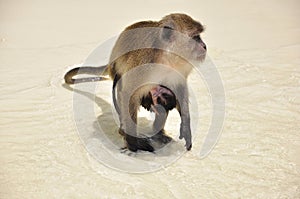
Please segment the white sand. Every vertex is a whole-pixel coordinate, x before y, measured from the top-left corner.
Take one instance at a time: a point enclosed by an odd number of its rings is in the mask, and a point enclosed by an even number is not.
[[[0,70],[1,74],[0,109],[0,198],[300,198],[300,123],[300,4],[298,0],[276,1],[267,0],[223,1],[176,0],[172,1],[119,1],[113,0],[108,3],[97,1],[29,1],[1,0],[0,5]],[[217,66],[224,83],[226,95],[226,116],[221,138],[213,151],[208,157],[200,160],[199,153],[209,125],[211,108],[209,96],[203,83],[196,93],[202,103],[199,108],[203,113],[199,124],[201,129],[191,151],[165,169],[145,174],[131,174],[117,171],[107,167],[95,160],[86,150],[77,133],[72,107],[73,93],[61,86],[62,78],[69,65],[82,63],[89,53],[102,42],[117,34],[128,25],[136,21],[153,19],[157,20],[170,12],[185,12],[206,25],[207,29],[204,37],[209,49],[208,54]],[[97,96],[110,102],[110,90],[101,90]],[[169,121],[169,130],[176,136],[177,125]],[[109,88],[110,84],[105,82],[103,88]]]

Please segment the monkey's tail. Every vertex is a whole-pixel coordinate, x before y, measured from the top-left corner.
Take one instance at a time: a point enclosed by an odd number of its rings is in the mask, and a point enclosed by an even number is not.
[[[69,84],[73,84],[87,82],[101,81],[111,79],[107,77],[104,76],[107,75],[107,67],[105,64],[104,66],[96,67],[79,67],[72,69],[65,74],[64,78],[66,83]],[[80,74],[86,74],[91,75],[95,75],[98,77],[92,77],[80,78],[74,79],[73,77]]]

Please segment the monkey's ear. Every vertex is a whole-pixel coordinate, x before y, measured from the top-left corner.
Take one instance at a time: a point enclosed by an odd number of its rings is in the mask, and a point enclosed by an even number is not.
[[[163,40],[167,41],[171,41],[172,39],[174,29],[169,26],[164,26],[162,29],[162,31],[161,36]]]

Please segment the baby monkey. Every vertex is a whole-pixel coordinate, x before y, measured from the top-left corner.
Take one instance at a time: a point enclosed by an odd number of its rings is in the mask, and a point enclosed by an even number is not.
[[[204,27],[199,23],[186,14],[180,14],[176,13],[165,16],[159,21],[144,21],[136,23],[128,27],[121,33],[114,46],[111,54],[109,63],[105,66],[95,67],[81,67],[70,70],[64,77],[67,84],[71,84],[92,81],[99,81],[108,79],[107,74],[113,81],[113,101],[119,116],[120,124],[119,133],[124,136],[127,148],[132,151],[142,150],[153,152],[154,148],[151,144],[151,139],[164,144],[169,142],[173,139],[165,134],[164,127],[169,111],[176,107],[181,117],[180,132],[180,139],[184,138],[186,143],[186,149],[190,150],[192,146],[192,138],[190,125],[189,102],[187,83],[187,78],[193,67],[193,64],[201,62],[205,59],[206,51],[206,46],[199,35],[204,31]],[[155,113],[155,119],[153,125],[153,134],[149,137],[138,135],[136,126],[137,122],[137,113],[140,106]],[[79,78],[75,79],[72,77],[79,74],[91,74],[96,77]]]

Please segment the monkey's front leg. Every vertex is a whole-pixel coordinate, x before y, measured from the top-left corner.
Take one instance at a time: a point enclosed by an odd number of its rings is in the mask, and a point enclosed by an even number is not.
[[[166,144],[173,140],[172,139],[172,138],[165,134],[165,132],[164,128],[168,114],[169,111],[164,109],[164,107],[159,105],[156,105],[155,119],[153,125],[153,131],[154,135],[150,138],[161,143]]]
[[[119,132],[124,135],[126,142],[127,148],[132,151],[136,152],[138,150],[142,150],[152,152],[154,151],[154,148],[150,145],[149,140],[148,138],[143,138],[139,137],[138,138],[136,124],[137,126],[137,113],[139,105],[139,100],[138,100],[133,97],[132,97],[128,100],[128,96],[126,92],[121,92],[120,94],[119,92],[121,108],[120,115],[120,122],[121,124]]]
[[[190,124],[189,102],[188,95],[188,90],[187,86],[184,86],[180,87],[177,94],[180,96],[176,96],[178,100],[177,103],[177,109],[181,117],[180,134],[179,138],[181,139],[184,138],[186,142],[186,149],[189,150],[192,148],[192,138]]]

